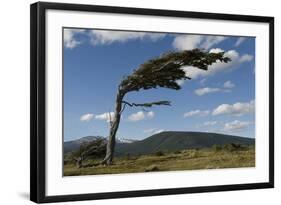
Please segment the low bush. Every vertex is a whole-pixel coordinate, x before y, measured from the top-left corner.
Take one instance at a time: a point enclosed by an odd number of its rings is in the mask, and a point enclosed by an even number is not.
[[[163,151],[157,151],[156,153],[155,151],[155,156],[164,156],[165,155]]]
[[[218,152],[222,150],[222,146],[220,145],[213,145],[212,149],[214,150],[212,151]]]

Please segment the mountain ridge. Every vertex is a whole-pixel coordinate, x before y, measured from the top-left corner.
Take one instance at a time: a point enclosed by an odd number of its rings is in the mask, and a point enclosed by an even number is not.
[[[134,155],[150,154],[158,151],[171,152],[186,149],[203,148],[207,148],[211,147],[215,145],[223,145],[233,143],[247,145],[251,145],[255,144],[255,139],[231,135],[222,134],[216,133],[200,132],[172,131],[165,131],[160,133],[155,134],[142,140],[136,141],[127,139],[123,142],[117,139],[115,151],[115,156],[122,156],[127,154]],[[81,143],[90,141],[99,138],[104,138],[106,141],[106,138],[99,136],[88,136],[75,140],[64,142],[64,153],[65,153],[79,149]]]

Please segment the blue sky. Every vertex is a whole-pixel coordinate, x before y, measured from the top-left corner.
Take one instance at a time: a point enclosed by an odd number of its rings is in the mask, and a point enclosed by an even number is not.
[[[162,88],[129,93],[124,99],[129,102],[142,103],[163,100],[168,100],[172,102],[172,106],[163,106],[153,107],[144,111],[140,108],[127,108],[122,114],[122,118],[117,135],[118,138],[135,139],[142,139],[163,131],[197,131],[223,133],[248,137],[255,137],[255,73],[255,37],[242,37],[184,34],[172,34],[118,31],[79,29],[64,29],[64,140],[66,141],[92,135],[107,136],[109,131],[108,121],[110,112],[114,110],[114,101],[117,87],[124,75],[128,75],[141,64],[150,59],[168,51],[186,50],[196,48],[204,49],[209,52],[216,52],[225,51],[225,55],[233,60],[229,63],[216,63],[209,67],[209,71],[203,71],[193,67],[186,67],[182,68],[193,80],[181,81],[177,82],[182,85],[182,89],[177,91]]]

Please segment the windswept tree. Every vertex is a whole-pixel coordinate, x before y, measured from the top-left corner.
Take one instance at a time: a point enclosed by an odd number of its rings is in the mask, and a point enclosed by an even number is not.
[[[102,138],[98,138],[94,140],[89,142],[85,142],[81,144],[78,150],[73,152],[72,155],[72,159],[75,160],[77,168],[81,168],[84,166],[83,162],[89,158],[92,157],[96,157],[96,158],[104,156],[104,155],[106,152],[106,141]]]
[[[192,50],[188,50],[176,52],[170,52],[160,56],[160,57],[152,59],[142,64],[136,69],[134,70],[132,74],[124,78],[119,85],[116,94],[114,114],[110,120],[110,128],[106,150],[106,155],[102,163],[108,165],[112,164],[114,153],[116,134],[119,126],[121,115],[126,107],[141,107],[145,108],[160,105],[171,105],[171,102],[163,100],[161,101],[140,103],[130,102],[124,100],[125,95],[131,92],[136,91],[160,88],[159,87],[177,90],[181,89],[181,87],[177,82],[180,80],[190,79],[182,68],[184,66],[191,66],[199,68],[197,69],[207,70],[209,65],[219,61],[226,63],[231,59],[224,56],[224,52],[215,53],[211,53],[198,49],[194,49]]]

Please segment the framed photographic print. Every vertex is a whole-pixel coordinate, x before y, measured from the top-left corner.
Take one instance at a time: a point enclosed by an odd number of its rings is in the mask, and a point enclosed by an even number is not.
[[[269,17],[133,8],[39,2],[31,5],[31,183],[31,200],[37,203],[175,194],[265,188],[274,188],[274,17]]]

